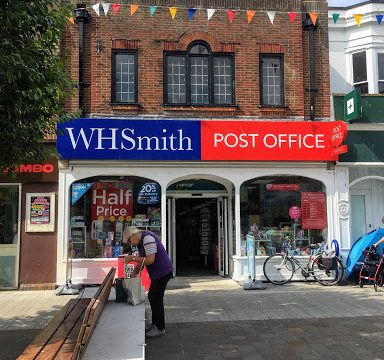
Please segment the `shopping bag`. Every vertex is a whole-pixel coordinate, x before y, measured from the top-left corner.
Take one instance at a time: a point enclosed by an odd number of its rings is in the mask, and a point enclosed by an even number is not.
[[[322,262],[323,265],[326,270],[336,270],[337,268],[337,261],[336,254],[335,250],[323,249],[322,252],[321,256]]]
[[[140,304],[143,300],[142,295],[142,283],[141,274],[143,267],[144,263],[144,259],[143,259],[138,275],[135,277],[128,278],[124,279],[124,284],[127,295],[127,301],[132,305],[136,305]]]
[[[124,283],[124,279],[122,278],[116,278],[115,283],[116,301],[117,302],[127,302],[127,294],[125,290]]]

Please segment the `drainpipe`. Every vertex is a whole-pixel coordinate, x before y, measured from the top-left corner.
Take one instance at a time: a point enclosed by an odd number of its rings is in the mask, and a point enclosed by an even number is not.
[[[310,88],[305,90],[310,92],[310,120],[314,121],[315,117],[315,106],[317,87],[316,89],[315,72],[315,58],[314,37],[314,33],[317,29],[317,21],[315,26],[307,13],[306,17],[303,22],[303,30],[309,32],[309,50],[310,84]]]
[[[84,24],[88,23],[89,15],[85,4],[78,4],[76,9],[74,11],[77,24],[78,22],[79,36],[79,108],[81,111],[81,116],[84,116],[84,91],[83,68],[83,64],[84,42]]]

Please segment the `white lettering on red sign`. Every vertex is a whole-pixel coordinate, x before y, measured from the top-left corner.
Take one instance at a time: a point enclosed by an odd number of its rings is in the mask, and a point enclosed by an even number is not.
[[[102,216],[106,217],[113,216],[117,217],[122,216],[128,215],[127,207],[128,208],[133,197],[132,190],[127,190],[121,189],[117,191],[115,190],[101,190],[95,189],[93,191],[93,195],[92,199],[93,205],[96,205],[96,217]]]

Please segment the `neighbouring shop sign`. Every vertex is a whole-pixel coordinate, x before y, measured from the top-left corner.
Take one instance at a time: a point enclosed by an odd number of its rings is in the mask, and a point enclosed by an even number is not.
[[[167,160],[224,161],[228,160],[241,161],[336,161],[339,155],[348,151],[346,145],[341,145],[346,135],[346,127],[343,121],[330,122],[244,121],[230,120],[226,121],[204,120],[170,120],[94,119],[79,118],[70,122],[58,124],[57,148],[61,159],[140,160]]]
[[[298,184],[266,184],[266,189],[270,191],[299,191],[300,189],[300,185]]]
[[[92,187],[92,197],[91,216],[92,220],[109,221],[113,222],[123,218],[131,217],[133,213],[133,197],[132,184],[129,182],[95,182]]]
[[[323,192],[301,192],[301,201],[302,223],[302,229],[323,229],[327,227],[326,210],[326,194]]]
[[[152,182],[150,183],[145,183],[142,187],[138,195],[137,199],[137,203],[140,204],[144,204],[148,205],[157,204],[160,202],[160,188],[159,184]]]

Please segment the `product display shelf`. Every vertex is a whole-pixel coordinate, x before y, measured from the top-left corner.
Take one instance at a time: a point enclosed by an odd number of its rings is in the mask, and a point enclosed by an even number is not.
[[[86,239],[86,226],[71,226],[70,229],[70,237],[72,241],[73,247],[74,255],[75,259],[77,257],[85,256],[87,248]]]

